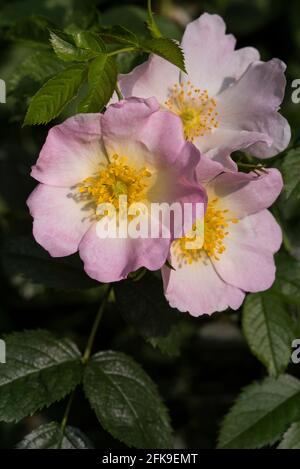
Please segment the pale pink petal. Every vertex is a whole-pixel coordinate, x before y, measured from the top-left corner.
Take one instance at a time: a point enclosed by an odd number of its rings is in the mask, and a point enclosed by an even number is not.
[[[250,64],[255,61],[259,60],[259,54],[256,49],[249,47],[234,51],[235,39],[232,35],[226,35],[225,30],[226,26],[222,18],[216,15],[211,15],[206,13],[188,25],[183,36],[182,45],[185,55],[188,78],[193,84],[201,89],[207,89],[210,97],[214,96],[240,78]]]
[[[196,177],[198,182],[201,183],[207,183],[223,172],[224,172],[224,166],[220,163],[211,159],[205,155],[202,155],[198,164],[196,168]]]
[[[168,111],[161,111],[159,112],[153,113],[149,119],[148,125],[141,130],[140,137],[141,140],[153,154],[160,158],[160,164],[164,166],[176,164],[181,166],[182,168],[187,165],[190,156],[196,161],[193,161],[194,166],[198,162],[200,157],[199,152],[194,151],[186,146],[186,142],[184,136],[182,122],[178,116]],[[180,157],[178,155],[182,153]]]
[[[87,203],[79,202],[76,194],[73,189],[48,186],[43,184],[39,184],[27,200],[27,204],[34,219],[33,226],[33,234],[37,242],[42,246],[54,257],[67,256],[76,252],[82,238],[93,222],[93,216],[94,212]]]
[[[281,232],[276,222],[271,217],[268,211],[264,210],[263,212],[249,216],[240,221],[236,224],[231,224],[228,228],[229,234],[223,241],[226,248],[225,252],[221,255],[219,260],[212,260],[215,268],[223,280],[245,291],[254,292],[263,291],[271,287],[275,279],[275,265],[273,253],[279,249],[281,241]]]
[[[284,97],[286,82],[285,73],[286,65],[278,59],[273,59],[267,62],[263,62],[259,61],[252,63],[246,71],[237,82],[220,94],[218,98],[218,109],[226,119],[227,123],[231,122],[236,124],[241,119],[240,127],[243,127],[242,123],[246,122],[248,114],[256,114],[260,112],[273,111],[278,109]]]
[[[202,217],[205,211],[207,203],[207,195],[204,187],[200,184],[189,180],[179,173],[171,169],[168,171],[159,171],[159,177],[156,183],[148,194],[149,199],[154,203],[160,204],[161,208],[167,207],[163,213],[162,219],[165,225],[165,220],[169,220],[173,217],[171,209],[177,214],[172,225],[175,228],[171,230],[172,238],[182,237],[188,229],[188,232],[197,218]]]
[[[122,100],[109,106],[106,110],[102,118],[101,124],[103,135],[106,140],[117,138],[124,138],[136,140],[142,128],[148,124],[148,119],[152,114],[160,109],[159,104],[155,98],[143,99],[132,97],[131,98]]]
[[[105,162],[105,158],[101,141],[101,114],[79,114],[68,119],[63,123],[52,128],[49,132],[36,164],[32,169],[31,175],[40,182],[50,185],[57,186],[70,187],[78,183],[95,172],[99,164]]]
[[[129,237],[125,238],[111,238],[101,239],[97,234],[96,225],[93,225],[84,237],[79,247],[80,256],[84,263],[84,267],[87,274],[92,278],[101,282],[109,282],[118,281],[126,278],[130,272],[135,271],[141,267],[145,267],[150,270],[158,270],[164,263],[168,253],[170,243],[169,239],[162,239],[141,238],[133,239]]]
[[[281,173],[277,169],[269,168],[266,173],[260,173],[260,176],[254,173],[241,173],[227,172],[220,175],[212,181],[207,187],[208,191],[212,194],[211,197],[218,197],[222,208],[230,210],[235,216],[240,218],[250,214],[255,213],[271,206],[275,201],[282,190],[283,184]]]
[[[110,106],[104,114],[102,121],[103,136],[108,154],[117,153],[123,155],[126,150],[130,159],[134,158],[137,163],[138,159],[142,165],[146,162],[151,165],[159,164],[161,166],[173,165],[177,160],[177,164],[186,165],[189,159],[189,155],[184,150],[186,143],[183,132],[181,119],[173,113],[166,111],[160,111],[158,102],[153,98],[147,99],[131,98]],[[199,154],[194,151],[193,160],[195,165],[199,159]],[[186,155],[184,159],[178,155],[184,151]],[[135,151],[134,146],[139,146]],[[190,155],[193,150],[189,150]]]
[[[114,154],[127,157],[131,163],[138,167],[142,167],[146,164],[153,164],[153,156],[144,143],[142,143],[139,137],[143,129],[149,125],[149,118],[159,110],[159,105],[155,98],[151,98],[146,100],[137,98],[132,98],[123,100],[109,106],[103,116],[102,121],[103,139],[107,155],[111,160]]]
[[[138,97],[147,98],[154,97],[162,104],[166,101],[170,88],[175,84],[179,82],[179,69],[166,60],[156,55],[150,55],[148,61],[138,66],[130,73],[119,76],[119,85],[122,93],[125,98],[134,96]]]
[[[175,256],[171,256],[170,263],[176,269],[175,271],[165,266],[162,268],[162,272],[165,295],[171,307],[177,308],[182,312],[188,312],[194,316],[199,316],[205,314],[211,314],[217,311],[221,311],[225,310],[229,307],[237,310],[242,303],[245,295],[241,290],[230,285],[224,282],[219,276],[208,258],[189,264],[185,264],[179,267]]]
[[[272,138],[266,134],[253,131],[239,130],[224,128],[222,124],[220,127],[216,129],[210,134],[195,139],[194,143],[201,153],[203,153],[209,158],[222,164],[226,169],[235,170],[237,167],[230,157],[230,154],[235,151],[243,149],[248,149],[252,145],[259,142],[266,147],[271,147],[272,143]]]
[[[263,158],[267,158],[276,155],[285,149],[288,145],[290,141],[291,137],[291,129],[289,124],[287,120],[281,115],[277,112],[273,112],[265,115],[264,116],[260,116],[258,120],[253,122],[253,128],[257,127],[257,130],[262,132],[272,138],[272,142],[270,146],[263,141],[260,141],[248,147],[247,151],[252,155],[258,157]]]
[[[189,78],[193,84],[201,89],[207,89],[210,96],[217,94],[222,85],[223,81],[225,77],[220,69],[222,69],[222,64],[230,58],[234,50],[235,44],[234,36],[225,34],[225,24],[222,18],[217,15],[211,15],[206,13],[187,25],[182,41],[182,45],[185,55],[186,68],[188,73]]]
[[[219,120],[222,126],[232,130],[252,132],[257,132],[265,135],[265,138],[271,140],[269,142],[258,139],[259,144],[253,147],[254,156],[265,157],[270,157],[285,149],[289,142],[290,136],[290,131],[286,120],[276,115],[284,96],[286,81],[284,73],[286,67],[284,63],[277,59],[273,59],[268,62],[256,62],[250,65],[241,78],[235,83],[220,94],[217,99],[217,105],[219,116]]]
[[[265,209],[254,214],[247,216],[237,224],[231,225],[230,228],[231,236],[240,239],[242,235],[248,243],[253,244],[273,253],[275,253],[279,250],[282,243],[282,231],[278,223],[269,210]]]
[[[149,200],[153,203],[161,204],[162,208],[167,203],[166,217],[162,216],[162,220],[170,220],[170,208],[177,206],[175,210],[178,214],[178,208],[181,214],[175,221],[174,229],[172,229],[172,238],[181,237],[184,233],[183,226],[193,226],[198,209],[203,214],[207,203],[207,195],[205,190],[201,183],[197,182],[196,178],[195,169],[200,157],[198,150],[189,142],[185,142],[175,161],[173,161],[174,153],[170,155],[166,152],[156,163],[158,170],[156,174],[156,179],[147,194]],[[158,159],[159,153],[154,153]],[[186,209],[186,204],[190,207]]]
[[[245,47],[234,51],[228,60],[223,62],[223,70],[224,80],[220,89],[219,92],[226,88],[241,77],[251,63],[258,61],[260,59],[260,55],[258,51],[254,48],[250,47]]]

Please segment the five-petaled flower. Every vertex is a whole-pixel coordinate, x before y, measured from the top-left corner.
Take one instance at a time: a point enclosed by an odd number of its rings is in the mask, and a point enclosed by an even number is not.
[[[200,158],[198,150],[191,144],[185,141],[180,119],[172,113],[162,112],[155,98],[145,100],[134,98],[110,106],[104,114],[81,114],[70,118],[63,123],[51,129],[31,174],[40,183],[30,196],[27,203],[34,219],[33,232],[35,238],[53,257],[66,256],[72,254],[79,250],[86,272],[94,279],[104,282],[117,281],[126,277],[131,272],[143,266],[151,270],[158,270],[166,261],[173,233],[169,237],[145,238],[116,238],[108,237],[102,240],[97,234],[97,207],[103,203],[110,203],[118,207],[118,196],[126,194],[129,205],[135,202],[152,203],[205,203],[205,192],[194,179],[195,168]],[[159,224],[160,220],[150,221]]]
[[[284,76],[285,64],[278,59],[262,62],[256,49],[249,46],[235,51],[235,37],[225,33],[225,23],[221,17],[205,13],[187,26],[181,44],[185,58],[187,75],[169,62],[155,55],[150,56],[148,61],[138,66],[130,73],[119,77],[119,85],[124,97],[136,96],[145,98],[155,96],[160,103],[162,108],[170,110],[181,117],[186,138],[194,143],[199,150],[230,169],[237,169],[235,164],[229,156],[235,150],[246,149],[254,156],[261,158],[271,157],[285,149],[290,140],[290,127],[285,118],[277,112],[283,99],[286,81]]]
[[[165,294],[171,306],[195,316],[221,311],[229,308],[238,309],[242,303],[246,292],[258,292],[270,288],[275,278],[275,266],[273,255],[280,247],[282,239],[281,229],[267,208],[276,200],[282,189],[282,177],[277,169],[269,169],[261,174],[224,171],[221,165],[203,157],[197,168],[198,181],[206,187],[208,200],[204,223],[204,242],[201,249],[186,249],[187,238],[176,239],[172,244],[169,261],[175,270],[163,266],[162,271]]]

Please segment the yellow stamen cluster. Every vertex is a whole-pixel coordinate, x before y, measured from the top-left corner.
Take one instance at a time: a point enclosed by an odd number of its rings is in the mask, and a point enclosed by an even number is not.
[[[227,230],[229,223],[238,223],[238,219],[234,217],[230,218],[229,216],[229,209],[221,210],[217,207],[219,199],[215,197],[213,200],[209,201],[204,219],[204,241],[202,247],[199,249],[191,249],[187,248],[188,244],[194,239],[186,236],[175,241],[172,246],[173,252],[176,257],[180,267],[184,264],[191,264],[195,261],[206,258],[206,255],[215,260],[219,260],[226,248],[223,241],[225,237],[230,233]],[[193,229],[195,232],[195,225]]]
[[[203,136],[212,132],[212,130],[218,127],[219,125],[217,118],[218,114],[216,111],[216,102],[214,98],[209,98],[207,90],[201,90],[196,88],[188,81],[187,83],[175,84],[171,90],[169,99],[165,103],[166,107],[171,111],[181,117],[183,123],[185,138],[188,140],[193,141],[196,137]]]
[[[128,206],[135,202],[143,201],[146,197],[146,189],[148,186],[148,179],[151,175],[150,171],[146,168],[137,169],[129,165],[126,157],[121,157],[116,154],[112,158],[113,162],[108,163],[106,167],[94,176],[87,178],[79,185],[78,189],[82,197],[94,202],[96,206],[102,203],[112,203],[118,211],[119,205],[119,198],[122,194],[127,196],[127,202]]]

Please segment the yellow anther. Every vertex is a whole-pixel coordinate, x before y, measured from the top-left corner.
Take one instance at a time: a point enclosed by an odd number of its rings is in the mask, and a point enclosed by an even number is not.
[[[151,172],[145,167],[138,169],[128,164],[127,158],[114,154],[111,161],[105,168],[101,170],[94,176],[87,178],[78,185],[78,190],[82,197],[94,203],[96,207],[102,203],[112,203],[118,211],[119,205],[119,197],[126,194],[128,206],[135,202],[145,200],[146,196],[146,191],[149,185],[148,177],[151,177]]]
[[[201,248],[192,249],[188,248],[191,241],[193,241],[193,238],[186,236],[173,242],[172,250],[178,261],[179,267],[185,264],[191,264],[196,261],[206,258],[206,255],[219,262],[221,255],[225,252],[226,248],[223,239],[230,234],[226,229],[230,223],[238,223],[239,220],[235,217],[231,218],[227,216],[229,209],[219,209],[217,206],[220,198],[215,198],[208,202],[208,204],[204,219],[204,241]],[[195,232],[195,224],[193,229]]]
[[[184,129],[184,134],[186,139],[192,141],[197,137],[206,135],[210,133],[219,126],[219,124],[216,118],[218,114],[216,111],[217,104],[215,98],[209,98],[207,90],[201,90],[194,87],[189,80],[185,83],[176,84],[172,88],[169,99],[165,103],[166,107],[171,111],[181,117]]]

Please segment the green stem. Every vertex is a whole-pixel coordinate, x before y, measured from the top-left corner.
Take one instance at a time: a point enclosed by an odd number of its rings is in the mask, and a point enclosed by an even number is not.
[[[136,47],[130,46],[131,47],[127,47],[113,51],[108,53],[107,55],[110,56],[118,55],[120,53],[128,52],[132,52],[136,50]]]
[[[149,28],[154,38],[161,38],[162,36],[161,32],[160,31],[155,22],[152,9],[152,4],[151,0],[147,0],[148,21]]]
[[[109,285],[104,298],[94,321],[87,343],[82,360],[82,361],[85,365],[88,361],[90,357],[92,350],[97,331],[102,317],[106,306],[108,301],[109,295],[112,289],[111,285]]]
[[[121,91],[117,83],[115,89],[115,90],[117,94],[119,101],[123,99],[123,96]]]
[[[103,300],[97,314],[92,327],[87,343],[82,360],[83,364],[87,363],[90,357],[92,350],[97,331],[107,303],[112,288],[109,284]],[[66,427],[74,397],[75,393],[75,388],[69,398],[67,405],[61,424],[61,429],[64,434],[64,432]]]
[[[61,423],[61,427],[62,433],[64,433],[67,423],[71,407],[73,402],[75,391],[75,389],[71,394],[69,399],[67,405],[64,416]]]
[[[151,0],[147,0],[147,9],[149,18],[153,19],[152,6],[152,2]]]

